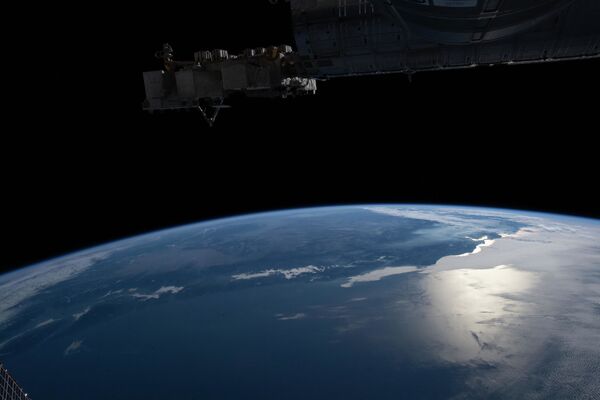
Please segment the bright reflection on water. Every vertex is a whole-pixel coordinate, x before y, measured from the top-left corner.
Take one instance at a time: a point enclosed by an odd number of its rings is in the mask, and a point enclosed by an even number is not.
[[[517,319],[531,311],[532,306],[520,298],[538,282],[534,273],[519,270],[507,265],[500,265],[489,269],[459,269],[435,272],[427,275],[423,282],[429,302],[428,311],[426,317],[427,323],[431,325],[433,335],[442,338],[443,346],[439,347],[438,355],[443,359],[453,362],[466,362],[476,360],[488,362],[500,361],[504,347],[513,346],[513,338],[506,334],[506,328],[518,323]]]

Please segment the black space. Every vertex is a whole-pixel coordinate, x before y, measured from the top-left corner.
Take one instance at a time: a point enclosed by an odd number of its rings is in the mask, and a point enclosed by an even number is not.
[[[94,245],[154,230],[211,218],[258,211],[320,205],[384,202],[438,203],[504,207],[600,217],[600,196],[598,192],[598,61],[490,68],[417,74],[411,85],[403,75],[350,78],[321,82],[317,97],[280,100],[255,100],[233,98],[213,129],[208,129],[196,113],[147,115],[140,111],[144,93],[141,71],[161,68],[152,55],[165,41],[172,44],[179,59],[189,58],[201,48],[226,48],[236,52],[246,47],[293,42],[286,4],[272,6],[265,0],[250,2],[216,2],[168,7],[163,3],[137,3],[126,9],[81,8],[75,23],[60,30],[55,26],[47,46],[65,45],[67,57],[56,56],[44,79],[55,95],[40,109],[24,111],[20,121],[2,141],[2,226],[4,236],[0,270],[7,270]]]

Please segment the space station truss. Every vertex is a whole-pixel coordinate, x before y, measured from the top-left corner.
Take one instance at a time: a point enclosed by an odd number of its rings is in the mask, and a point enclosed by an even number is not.
[[[25,393],[15,380],[4,367],[0,361],[0,400],[31,400],[27,393]]]
[[[146,95],[143,107],[148,112],[198,109],[211,126],[222,107],[226,108],[225,100],[238,92],[250,97],[274,98],[316,94],[318,81],[341,77],[395,73],[405,73],[409,79],[417,72],[471,68],[479,66],[512,65],[600,58],[600,0],[289,0],[290,10],[296,44],[296,49],[286,45],[245,49],[241,54],[233,54],[221,49],[196,51],[193,61],[175,61],[172,47],[166,43],[156,55],[163,63],[163,69],[143,73]]]

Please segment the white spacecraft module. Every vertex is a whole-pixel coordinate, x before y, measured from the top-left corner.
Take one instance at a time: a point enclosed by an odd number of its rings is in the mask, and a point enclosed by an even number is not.
[[[274,97],[316,93],[316,80],[347,76],[389,73],[406,73],[410,78],[415,72],[473,67],[484,65],[535,63],[596,58],[600,56],[600,0],[289,0],[297,48],[294,52],[290,46],[249,49],[240,55],[230,56],[225,50],[203,51],[195,54],[193,62],[174,62],[172,49],[168,44],[156,55],[164,60],[164,70],[144,73],[147,97],[143,107],[148,111],[199,108],[211,125],[228,95],[241,91],[250,96]]]

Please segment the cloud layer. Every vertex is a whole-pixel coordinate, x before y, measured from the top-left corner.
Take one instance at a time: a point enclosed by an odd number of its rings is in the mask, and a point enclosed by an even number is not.
[[[248,280],[252,279],[263,278],[275,275],[282,275],[286,279],[292,279],[296,278],[301,275],[306,274],[314,274],[319,272],[323,272],[326,268],[310,265],[309,266],[297,268],[285,269],[269,269],[258,272],[252,273],[245,273],[233,275],[232,278],[234,280]]]
[[[413,266],[402,266],[398,267],[387,267],[380,269],[375,270],[364,274],[351,277],[344,283],[339,286],[346,288],[350,288],[356,283],[378,281],[386,277],[413,272],[418,270],[418,268]]]

